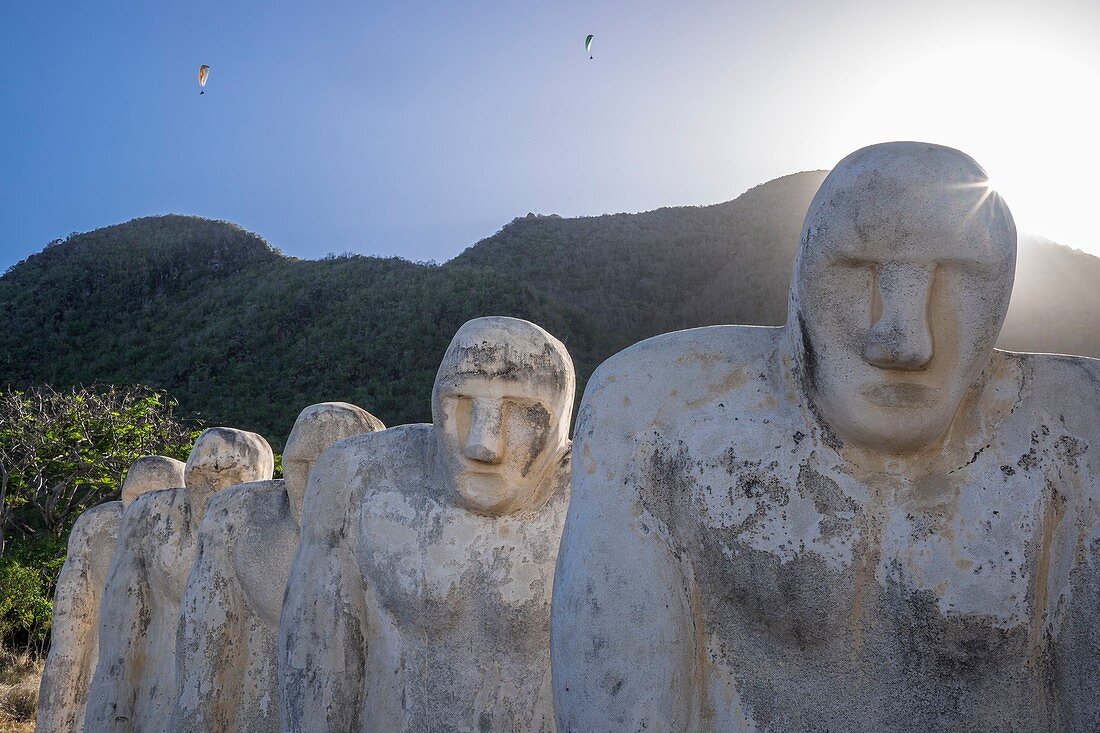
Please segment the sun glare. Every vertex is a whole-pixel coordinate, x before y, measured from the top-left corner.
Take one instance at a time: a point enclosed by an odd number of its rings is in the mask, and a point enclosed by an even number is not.
[[[1007,201],[1020,230],[1041,234],[1068,245],[1100,255],[1100,240],[1091,224],[1096,171],[1100,170],[1100,147],[1094,130],[1098,109],[1093,80],[1100,76],[1100,57],[1096,50],[1056,44],[1023,34],[1019,39],[980,43],[968,38],[934,48],[908,48],[907,61],[880,72],[868,72],[868,78],[855,85],[854,101],[840,123],[838,151],[876,140],[910,139],[947,144],[969,153],[991,173],[988,185]]]

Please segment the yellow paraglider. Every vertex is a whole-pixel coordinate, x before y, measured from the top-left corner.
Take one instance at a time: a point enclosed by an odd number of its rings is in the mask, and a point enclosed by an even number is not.
[[[204,64],[199,67],[198,79],[200,87],[200,95],[205,94],[204,90],[209,74],[210,67]]]

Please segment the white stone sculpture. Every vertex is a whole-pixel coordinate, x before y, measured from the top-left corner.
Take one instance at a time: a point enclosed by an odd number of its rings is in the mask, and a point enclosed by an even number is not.
[[[124,509],[141,493],[183,485],[184,463],[164,456],[145,456],[134,462],[127,472],[119,501],[106,502],[88,509],[75,522],[69,538],[67,554],[55,589],[50,650],[43,671],[39,694],[36,729],[44,733],[78,733],[84,730],[84,715],[88,689],[98,656],[98,612]]]
[[[569,426],[576,377],[565,346],[536,325],[512,318],[491,317],[469,321],[456,334],[437,373],[432,402],[433,424],[406,425],[344,441],[320,457],[310,477],[303,513],[301,542],[295,557],[280,626],[280,681],[285,730],[307,732],[400,731],[465,731],[541,733],[554,730],[549,669],[549,606],[554,564],[568,500]]]
[[[176,697],[175,646],[179,609],[184,583],[193,562],[198,526],[208,501],[215,492],[235,484],[272,478],[273,454],[265,439],[253,433],[227,428],[209,428],[200,435],[190,453],[184,472],[184,487],[148,493],[138,497],[123,515],[117,551],[110,565],[105,592],[100,605],[100,655],[88,697],[86,721],[87,733],[165,733]]]
[[[552,623],[554,687],[559,730],[568,733],[655,731],[1095,732],[1100,718],[1100,362],[1083,358],[994,351],[1014,275],[1016,232],[1010,213],[974,160],[955,150],[915,142],[868,147],[845,158],[826,179],[807,213],[792,284],[788,324],[780,328],[720,326],[666,334],[633,346],[602,364],[588,384],[578,419],[573,493],[556,576]]]
[[[201,524],[195,561],[187,580],[181,607],[176,653],[179,695],[170,730],[210,733],[273,733],[279,729],[276,648],[279,616],[297,540],[306,483],[312,465],[326,448],[346,438],[384,429],[384,425],[370,413],[351,404],[332,402],[308,406],[298,416],[286,444],[282,464],[286,479],[243,484],[221,492],[210,501]]]

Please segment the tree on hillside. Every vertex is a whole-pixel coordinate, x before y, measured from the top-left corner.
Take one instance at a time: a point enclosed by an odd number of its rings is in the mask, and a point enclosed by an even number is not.
[[[66,535],[76,518],[87,508],[117,495],[126,472],[132,462],[142,455],[158,453],[184,459],[193,438],[192,429],[176,420],[173,414],[176,403],[161,392],[142,387],[109,387],[75,388],[61,392],[48,387],[0,391],[0,557],[4,554],[9,536],[14,532],[24,540],[47,534],[58,539]]]
[[[159,454],[184,459],[195,436],[193,429],[175,418],[176,402],[164,393],[143,387],[109,387],[75,388],[65,391],[37,386],[29,389],[0,391],[0,648],[43,655],[50,627],[53,591],[65,556],[67,536],[79,514],[91,506],[118,497],[125,474],[132,462],[142,455]]]

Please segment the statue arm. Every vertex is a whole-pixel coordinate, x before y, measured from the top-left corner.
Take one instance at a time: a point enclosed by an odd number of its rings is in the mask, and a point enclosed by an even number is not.
[[[149,586],[141,551],[141,545],[148,520],[144,497],[139,497],[124,516],[117,548],[111,564],[99,611],[99,659],[88,695],[86,723],[88,729],[97,731],[130,730],[132,726],[137,686],[140,680],[146,631],[151,613],[148,591]]]
[[[302,515],[302,531],[292,567],[280,621],[279,638],[279,678],[282,731],[350,733],[359,729],[366,649],[364,583],[353,554],[354,532],[349,519],[350,491],[333,450],[321,456],[311,472]],[[314,494],[324,492],[324,500],[310,501]]]
[[[66,559],[59,577],[53,601],[50,651],[43,672],[39,695],[37,730],[69,732],[83,729],[84,709],[98,654],[98,608],[104,580],[102,572],[97,573],[89,553],[113,551],[120,511],[112,506],[101,510],[89,510],[77,520],[70,535]],[[107,544],[100,538],[113,540]]]
[[[644,730],[695,731],[697,649],[687,574],[660,521],[652,517],[640,500],[649,489],[632,464],[639,452],[628,432],[618,428],[621,418],[600,408],[600,400],[586,397],[574,443],[573,490],[556,569],[551,625],[551,649],[557,729],[563,733],[631,733]],[[600,391],[596,376],[588,392]]]
[[[240,698],[236,691],[245,673],[247,634],[246,604],[242,602],[240,589],[232,570],[229,548],[233,545],[229,529],[218,521],[221,513],[216,511],[219,501],[235,499],[233,495],[226,493],[214,498],[200,526],[195,562],[189,574],[181,604],[181,613],[176,644],[176,669],[180,693],[174,705],[171,730],[229,730],[234,726],[233,703]]]

